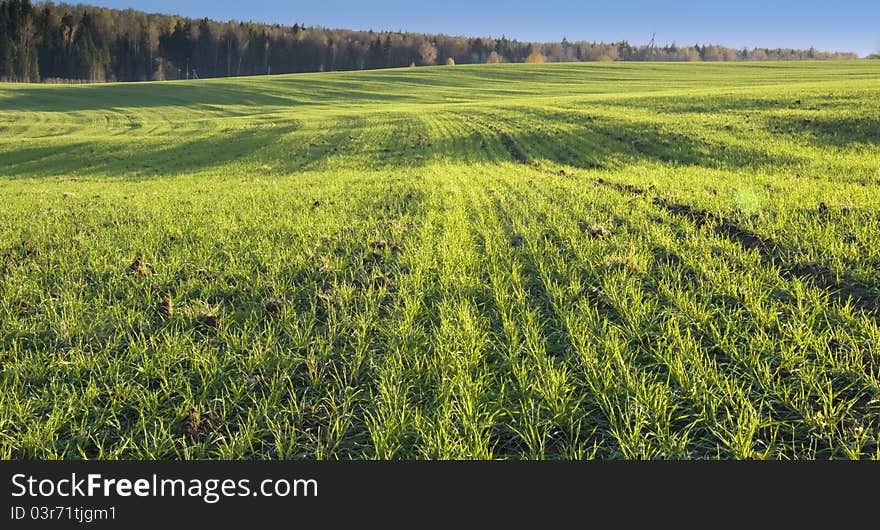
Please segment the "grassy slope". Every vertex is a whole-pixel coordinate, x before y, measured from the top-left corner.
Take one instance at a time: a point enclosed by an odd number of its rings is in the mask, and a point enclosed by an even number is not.
[[[0,432],[0,457],[63,458],[419,458],[602,457],[743,458],[877,457],[880,453],[880,328],[870,302],[880,289],[880,66],[876,62],[761,64],[610,64],[469,66],[165,83],[58,87],[0,85]],[[857,285],[858,300],[834,294]],[[707,212],[684,216],[672,203]]]

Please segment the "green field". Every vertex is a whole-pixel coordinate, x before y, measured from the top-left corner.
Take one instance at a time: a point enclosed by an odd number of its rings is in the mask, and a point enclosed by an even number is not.
[[[830,63],[482,65],[160,83],[70,86],[0,84],[0,458],[486,459],[495,458],[827,459],[880,457],[880,61]]]

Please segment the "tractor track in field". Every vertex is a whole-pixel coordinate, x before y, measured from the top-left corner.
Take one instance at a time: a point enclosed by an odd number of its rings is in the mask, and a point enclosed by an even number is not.
[[[601,178],[594,181],[594,185],[610,188],[618,191],[641,196],[646,194],[648,190],[638,187],[633,185],[609,182]]]
[[[505,149],[515,161],[521,164],[533,164],[532,160],[516,143],[511,135],[499,126],[493,123],[471,115],[464,115],[465,121],[472,121],[487,128],[497,135],[501,143]]]
[[[796,278],[806,280],[829,293],[831,299],[843,304],[850,302],[857,309],[880,315],[880,293],[848,276],[840,276],[821,264],[813,263],[791,263],[784,258],[780,245],[772,239],[765,237],[742,226],[732,219],[685,204],[677,203],[656,196],[652,202],[656,206],[678,217],[686,218],[698,227],[710,226],[715,233],[737,243],[746,250],[756,250],[764,262],[780,269],[780,273],[783,278],[790,279]],[[635,195],[644,196],[649,190],[632,185],[608,182],[600,178],[594,181],[594,185],[608,188]]]
[[[880,315],[880,293],[848,276],[840,276],[821,264],[813,263],[791,263],[785,259],[778,243],[742,226],[733,219],[715,214],[707,210],[695,208],[686,204],[676,203],[660,197],[654,197],[653,204],[675,216],[688,219],[698,227],[710,226],[716,234],[737,243],[746,250],[756,250],[764,262],[778,268],[782,277],[787,279],[800,278],[828,292],[831,299],[843,304],[850,302],[857,309]],[[495,124],[471,116],[467,118],[481,124],[496,134],[505,148],[513,159],[522,164],[530,164],[540,171],[549,171],[534,163],[505,130]],[[653,188],[646,189],[631,184],[611,182],[600,178],[594,181],[594,185],[611,189],[636,196],[646,196]]]
[[[502,143],[513,158],[518,162],[522,164],[526,164],[530,163],[530,159],[516,144],[510,135],[499,128],[492,126],[489,127],[498,134]]]

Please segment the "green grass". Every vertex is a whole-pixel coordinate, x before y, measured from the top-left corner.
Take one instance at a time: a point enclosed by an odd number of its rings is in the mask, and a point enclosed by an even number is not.
[[[414,69],[145,84],[70,86],[0,86],[0,458],[233,458],[286,459],[541,458],[808,459],[880,457],[880,63],[845,63],[509,65]]]

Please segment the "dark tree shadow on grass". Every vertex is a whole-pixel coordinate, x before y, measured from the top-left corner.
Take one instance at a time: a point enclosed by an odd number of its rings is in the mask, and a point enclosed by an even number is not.
[[[193,84],[171,82],[157,83],[100,84],[69,87],[26,86],[8,85],[3,87],[0,103],[0,111],[49,112],[110,111],[121,108],[149,108],[169,106],[190,107],[200,105],[242,105],[250,107],[263,106],[267,107],[278,106],[289,107],[301,103],[291,97],[283,97],[261,87],[254,87],[242,82],[220,82]]]
[[[805,160],[799,157],[771,153],[759,147],[747,147],[694,137],[684,132],[670,131],[668,127],[661,130],[658,124],[632,122],[602,117],[529,109],[497,115],[490,113],[478,114],[480,120],[495,123],[496,132],[485,132],[491,141],[502,142],[508,146],[507,160],[521,159],[523,154],[529,161],[543,160],[584,169],[614,169],[634,164],[655,163],[723,169],[759,168],[802,164]],[[550,124],[550,128],[529,127],[521,123]],[[564,124],[566,128],[556,128],[556,124]]]
[[[250,156],[257,150],[272,144],[280,137],[298,129],[297,125],[240,131],[231,134],[223,132],[184,142],[172,143],[161,142],[161,138],[151,139],[142,144],[130,142],[124,139],[119,142],[77,142],[61,146],[55,145],[17,149],[0,154],[0,177],[13,178],[34,178],[72,176],[93,176],[136,180],[176,174],[191,173],[216,167]]]
[[[880,119],[873,117],[806,117],[774,116],[767,119],[764,126],[769,132],[780,134],[793,135],[797,138],[803,138],[815,145],[822,147],[828,147],[845,148],[860,144],[874,146],[880,145]]]

